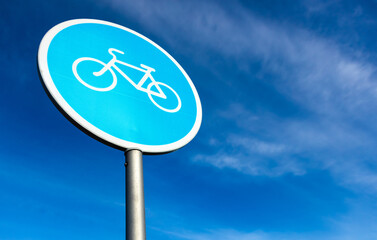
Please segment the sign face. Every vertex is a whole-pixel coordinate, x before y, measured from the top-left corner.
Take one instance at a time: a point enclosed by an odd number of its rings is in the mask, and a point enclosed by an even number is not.
[[[38,64],[43,83],[51,98],[66,115],[93,137],[98,138],[108,144],[121,149],[138,149],[147,153],[160,153],[172,151],[182,147],[192,140],[198,131],[202,120],[202,109],[198,94],[190,78],[177,61],[158,45],[139,33],[122,26],[112,23],[98,20],[84,19],[78,19],[61,23],[47,32],[40,44],[38,55]]]

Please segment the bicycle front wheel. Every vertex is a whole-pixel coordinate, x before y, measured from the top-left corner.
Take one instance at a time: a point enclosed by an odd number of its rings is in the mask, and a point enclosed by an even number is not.
[[[87,57],[83,57],[76,60],[75,61],[72,66],[72,70],[75,76],[80,83],[89,88],[96,91],[101,91],[103,92],[112,90],[117,84],[117,79],[114,71],[110,68],[102,74],[98,76],[95,74],[101,71],[107,65],[99,60],[92,58]],[[108,70],[111,74],[111,80],[108,76],[104,76]],[[77,69],[80,68],[80,71]]]
[[[164,83],[158,82],[152,82],[147,86],[148,91],[147,92],[150,99],[157,107],[166,112],[173,113],[179,111],[181,107],[181,101],[179,95],[171,87]],[[163,98],[158,96],[150,94],[152,93],[151,88],[154,86],[160,89],[166,97],[166,99]],[[160,87],[162,86],[163,88]]]

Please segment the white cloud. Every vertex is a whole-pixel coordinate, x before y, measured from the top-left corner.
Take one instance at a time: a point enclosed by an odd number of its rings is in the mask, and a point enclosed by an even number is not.
[[[235,71],[243,70],[249,71],[248,67],[251,62],[259,62],[263,64],[263,71],[275,74],[275,80],[263,79],[282,94],[307,110],[320,114],[325,114],[334,121],[342,121],[345,117],[343,113],[347,113],[347,118],[358,118],[360,114],[370,114],[369,118],[377,119],[377,114],[369,110],[377,107],[377,83],[372,80],[377,68],[363,59],[360,53],[354,55],[344,54],[336,42],[320,37],[309,31],[292,25],[277,23],[269,20],[256,17],[235,1],[225,8],[212,1],[151,1],[144,0],[135,2],[129,1],[112,0],[111,2],[115,9],[131,15],[150,31],[165,40],[173,46],[175,50],[179,49],[192,56],[196,56],[195,61],[202,63],[204,67],[208,67],[208,53],[219,55],[221,59],[227,59],[232,62],[237,62],[238,67]],[[214,71],[219,78],[211,81],[221,81],[224,77],[219,69],[211,63]],[[256,79],[255,73],[249,72],[250,79]],[[241,84],[233,81],[231,85]],[[239,91],[243,87],[239,85]]]
[[[267,237],[267,235],[261,232],[251,233],[244,233],[233,230],[226,230],[220,229],[222,230],[211,231],[200,233],[189,232],[185,231],[181,232],[164,232],[168,235],[176,237],[180,239],[199,240],[219,240],[217,239],[226,240],[236,240],[234,239],[241,240],[266,240],[271,239]]]
[[[355,240],[359,239],[368,240],[374,240],[376,235],[376,231],[372,229],[369,229],[373,231],[369,232],[359,231],[362,229],[355,230],[354,226],[347,226],[343,232],[321,233],[322,232],[299,233],[296,234],[292,233],[274,232],[268,232],[270,233],[260,231],[250,232],[244,232],[238,231],[231,229],[223,229],[211,230],[204,232],[190,232],[186,231],[174,232],[163,232],[167,235],[176,238],[180,239],[201,240],[219,240],[217,239],[226,240],[293,240],[320,240]]]
[[[334,122],[321,116],[308,120],[287,119],[267,114],[260,114],[257,118],[251,111],[240,105],[230,104],[229,108],[221,111],[218,115],[223,115],[226,123],[224,124],[235,123],[237,128],[231,127],[232,131],[227,133],[227,137],[223,141],[211,139],[212,144],[208,144],[210,148],[219,149],[213,154],[202,153],[194,157],[194,161],[210,164],[216,167],[233,169],[243,173],[258,176],[264,176],[277,177],[288,173],[298,175],[303,175],[310,169],[316,169],[329,170],[340,184],[355,190],[370,193],[377,193],[377,172],[371,167],[375,158],[369,155],[375,153],[374,147],[376,143],[368,133],[355,128],[351,125],[339,122]]]
[[[349,201],[348,200],[349,211],[343,215],[333,216],[332,218],[328,217],[323,221],[326,225],[326,230],[322,231],[318,231],[314,230],[310,231],[299,231],[295,232],[287,231],[264,231],[258,230],[242,231],[234,229],[203,229],[194,231],[185,229],[186,230],[163,230],[156,228],[152,228],[153,230],[161,232],[170,237],[177,239],[204,240],[279,240],[347,240],[356,240],[360,239],[365,240],[375,240],[377,235],[377,231],[375,202],[366,200],[354,199]]]
[[[228,83],[242,92],[244,87],[234,79],[228,80],[226,74],[221,72],[221,67],[208,61],[209,53],[214,54],[225,61],[236,62],[238,68],[234,71],[244,71],[252,81],[259,79],[273,88],[280,94],[306,111],[311,118],[290,117],[276,114],[270,109],[256,113],[245,104],[237,103],[229,103],[229,109],[214,111],[226,124],[235,123],[239,131],[233,129],[227,133],[225,128],[219,136],[211,136],[207,143],[209,147],[221,149],[216,154],[202,153],[195,157],[195,161],[203,161],[219,168],[231,168],[247,174],[258,175],[279,176],[286,173],[304,174],[308,168],[329,169],[340,183],[356,188],[362,186],[377,191],[376,183],[377,173],[363,166],[374,159],[368,159],[360,151],[370,156],[376,153],[373,149],[377,143],[373,138],[377,128],[374,123],[377,119],[377,83],[374,78],[377,69],[375,65],[369,62],[360,51],[354,54],[352,49],[345,49],[347,39],[341,43],[317,35],[309,30],[291,24],[275,22],[258,17],[235,1],[225,8],[214,1],[130,1],[110,0],[114,8],[131,16],[152,33],[162,38],[174,49],[188,54],[205,67],[210,63],[218,79],[209,81],[233,81]],[[308,5],[308,14],[325,10],[329,5],[323,1],[316,9]],[[262,64],[259,75],[252,73],[248,66],[255,61]],[[273,74],[274,78],[264,78],[264,73]]]
[[[220,169],[230,169],[245,174],[256,176],[278,177],[287,174],[302,175],[312,169],[328,170],[339,184],[355,191],[375,195],[377,191],[376,141],[377,125],[377,97],[376,64],[368,60],[367,55],[357,49],[347,49],[347,40],[328,39],[309,30],[285,23],[280,23],[258,17],[250,11],[243,8],[235,1],[226,8],[212,1],[130,1],[112,0],[113,7],[133,17],[151,33],[164,39],[172,49],[188,55],[205,68],[212,66],[211,72],[218,78],[204,80],[207,82],[224,82],[248,96],[247,89],[234,79],[228,79],[227,73],[222,71],[221,63],[232,62],[238,68],[233,71],[242,71],[250,81],[262,81],[284,97],[304,110],[305,116],[287,116],[275,112],[271,109],[255,110],[250,108],[247,103],[229,102],[226,108],[211,110],[212,119],[222,118],[221,130],[208,136],[207,144],[208,151],[204,151],[193,157],[193,161],[211,165]],[[377,235],[375,204],[366,204],[362,200],[358,199],[349,204],[350,209],[345,215],[326,220],[327,232],[313,232],[297,234],[273,232],[251,231],[247,232],[233,229],[214,229],[200,232],[178,231],[164,232],[168,235],[180,239],[205,240],[221,239],[254,240],[318,240],[352,240],[356,239],[375,240]],[[308,14],[314,14],[325,11],[335,2],[322,1],[315,5],[311,0],[307,5]],[[208,60],[211,54],[222,60],[218,65]],[[258,62],[261,66],[257,73],[251,71],[250,66]]]
[[[245,151],[249,151],[251,153],[255,153],[260,154],[266,156],[272,156],[286,152],[287,148],[285,145],[281,144],[270,143],[262,141],[248,137],[241,137],[237,135],[231,135],[228,139],[229,144],[233,145],[235,147],[241,147],[245,149]]]
[[[241,172],[247,174],[259,176],[265,176],[276,177],[287,173],[291,173],[297,175],[301,175],[305,173],[301,163],[297,159],[288,157],[294,150],[289,148],[285,145],[271,142],[264,141],[245,135],[230,134],[223,142],[210,140],[211,141],[210,145],[219,151],[214,154],[199,154],[195,156],[193,160],[197,162],[204,162],[212,165],[218,168],[224,168],[233,169]]]

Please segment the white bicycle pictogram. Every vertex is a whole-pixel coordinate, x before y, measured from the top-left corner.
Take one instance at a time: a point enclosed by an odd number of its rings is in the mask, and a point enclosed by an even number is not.
[[[117,77],[113,69],[117,71],[129,82],[138,90],[141,91],[146,92],[152,103],[162,110],[166,112],[174,113],[180,110],[181,106],[181,101],[176,91],[166,84],[161,82],[156,81],[151,74],[151,72],[156,72],[153,68],[140,63],[141,68],[118,60],[117,59],[114,53],[115,52],[122,54],[124,54],[124,52],[113,48],[109,48],[108,51],[112,58],[107,64],[97,59],[89,57],[85,57],[79,58],[75,60],[72,66],[73,73],[79,82],[85,86],[93,90],[103,92],[112,90],[117,84]],[[106,73],[108,70],[112,76],[112,82],[109,86],[103,87],[96,87],[89,84],[80,77],[77,71],[78,65],[85,61],[95,62],[102,65],[98,71],[92,73],[94,76],[99,77]],[[163,86],[171,91],[174,95],[178,103],[175,108],[165,108],[158,104],[153,98],[154,97],[162,98],[163,99],[167,99],[167,97],[160,87]],[[115,63],[118,63],[134,69],[144,73],[144,75],[137,84],[126,75],[120,68],[115,65]],[[146,88],[142,86],[149,78],[151,81]],[[151,89],[154,85],[157,91],[152,91]],[[173,96],[171,93],[169,96]]]

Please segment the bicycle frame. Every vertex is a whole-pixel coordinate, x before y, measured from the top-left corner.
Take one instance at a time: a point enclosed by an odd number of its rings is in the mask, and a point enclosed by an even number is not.
[[[155,72],[155,69],[154,69],[143,64],[139,64],[142,68],[117,60],[116,55],[112,52],[116,52],[122,54],[124,54],[125,53],[121,51],[110,47],[108,51],[111,56],[112,54],[112,58],[100,71],[92,73],[96,76],[100,76],[110,69],[112,67],[116,70],[128,81],[138,90],[166,99],[167,98],[166,96],[161,89],[158,84],[154,84],[154,85],[157,89],[158,92],[151,91],[150,88],[146,88],[142,87],[142,86],[148,78],[154,83],[157,83],[151,74],[151,72]],[[123,65],[145,73],[143,77],[141,79],[137,84],[126,75],[120,68],[115,65],[115,63],[118,63]]]

